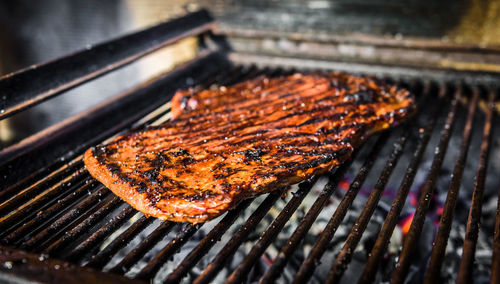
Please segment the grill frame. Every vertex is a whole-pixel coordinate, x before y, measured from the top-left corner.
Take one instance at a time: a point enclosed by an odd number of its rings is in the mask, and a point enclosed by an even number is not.
[[[14,146],[0,152],[2,173],[17,175],[12,169],[21,168],[29,170],[32,157],[40,158],[45,166],[1,191],[0,197],[3,202],[17,190],[42,176],[41,180],[21,195],[17,194],[13,201],[0,205],[0,213],[8,213],[20,203],[33,197],[39,189],[49,185],[55,190],[49,190],[44,199],[38,199],[40,204],[71,191],[72,187],[65,188],[64,183],[83,183],[89,179],[84,170],[80,170],[61,181],[60,177],[82,165],[81,156],[75,155],[98,141],[129,128],[138,129],[157,118],[161,119],[168,109],[168,102],[176,89],[188,87],[184,79],[188,77],[194,78],[193,85],[201,84],[207,86],[214,82],[230,83],[242,76],[251,77],[260,74],[283,73],[278,69],[262,69],[254,67],[231,74],[233,70],[244,68],[237,64],[245,63],[265,67],[332,69],[408,80],[415,79],[431,79],[445,81],[457,80],[472,85],[486,85],[493,91],[500,82],[500,77],[497,73],[453,71],[443,69],[344,63],[326,60],[253,54],[227,50],[227,43],[211,33],[206,27],[200,28],[196,27],[186,35],[198,34],[202,40],[201,51],[198,57],[168,73],[145,83],[101,105],[31,137]],[[120,237],[93,259],[82,267],[18,249],[12,249],[5,245],[0,246],[0,262],[12,264],[0,266],[4,279],[40,280],[58,277],[84,282],[93,277],[103,283],[123,281],[138,282],[149,280],[161,267],[202,225],[185,225],[177,235],[138,275],[135,281],[116,274],[120,271],[120,266],[128,267],[134,259],[142,257],[149,246],[164,233],[168,232],[175,226],[170,222],[163,222],[144,244],[131,254],[129,258],[111,269],[112,273],[99,272],[108,258],[150,221],[141,217]],[[34,238],[19,247],[24,250],[59,252],[65,244],[78,238],[83,231],[116,208],[120,207],[120,200],[102,187],[92,187],[92,183],[79,188],[77,197],[88,189],[93,191],[81,207],[70,211],[50,227],[37,233]],[[312,180],[300,184],[299,190],[274,221],[272,229],[266,230],[261,239],[227,281],[239,282],[292,215],[313,184]],[[210,281],[228,256],[241,244],[278,198],[280,194],[272,192],[210,265],[197,281],[203,283]],[[209,239],[205,238],[170,276],[166,281],[172,284],[183,278],[187,272],[230,226],[240,211],[248,206],[250,199],[227,213],[221,223],[212,230]],[[291,244],[282,249],[293,253],[343,176],[350,164],[346,164],[331,174],[330,182],[294,233],[290,238]],[[93,233],[92,237],[67,253],[63,258],[76,261],[136,213],[127,206],[105,226]],[[318,239],[316,251],[295,280],[307,280],[321,255],[322,250],[333,234],[345,215],[359,188],[354,187],[341,210],[335,213],[323,234]],[[390,159],[373,193],[373,199],[361,221],[361,232],[369,220],[395,165],[406,140],[404,134]],[[58,212],[66,203],[70,204],[74,198],[69,195],[51,211],[40,213],[33,222],[1,235],[2,241],[8,243],[21,237],[25,230],[29,230]],[[51,243],[54,238],[51,234],[62,229],[86,210],[90,210],[80,218],[82,226],[74,227],[70,233]],[[416,155],[408,169],[401,197],[405,199],[412,179],[422,153]],[[449,140],[450,130],[443,134],[440,148],[443,156],[436,156],[436,165],[430,171],[436,175],[441,166]],[[431,120],[419,138],[424,150],[437,121]],[[453,129],[454,114],[459,105],[459,91],[455,91],[457,98],[453,101],[449,119],[444,128]],[[368,162],[360,169],[359,187],[373,165]],[[264,282],[269,283],[281,268],[277,263]],[[386,231],[391,232],[399,215],[395,211]],[[360,235],[353,234],[352,241],[346,249],[355,247],[359,240]],[[362,275],[367,282],[372,279],[374,271],[369,269]],[[448,91],[441,87],[440,102],[444,101]],[[33,209],[29,207],[15,216],[20,218]],[[1,218],[0,228],[5,229],[11,225]],[[428,204],[421,202],[424,221]],[[488,108],[494,120],[494,105],[490,103]],[[427,190],[432,190],[435,178],[431,178]],[[41,270],[45,271],[44,277],[37,278]],[[381,242],[389,240],[385,238],[380,241],[381,248],[387,245]],[[45,269],[59,265],[62,269]],[[160,99],[155,93],[167,94]],[[48,166],[44,161],[57,161]],[[216,42],[216,48],[209,46],[211,42]],[[102,198],[96,208],[91,207]],[[479,164],[487,165],[483,158]],[[138,108],[143,110],[132,115]],[[70,278],[76,275],[84,278]],[[118,109],[122,114],[116,115]],[[40,167],[35,164],[31,168]]]

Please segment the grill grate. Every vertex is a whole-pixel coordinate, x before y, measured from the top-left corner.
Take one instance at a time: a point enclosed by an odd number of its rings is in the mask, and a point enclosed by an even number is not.
[[[485,90],[472,86],[442,84],[438,87],[430,83],[413,82],[409,86],[421,100],[421,114],[402,129],[398,128],[373,138],[364,148],[370,148],[364,155],[357,155],[352,163],[348,163],[330,173],[328,182],[319,194],[310,192],[318,178],[301,183],[293,195],[241,261],[227,278],[228,283],[240,282],[247,277],[307,196],[312,196],[315,200],[266,271],[260,274],[262,283],[272,283],[282,275],[288,261],[300,247],[307,233],[325,206],[331,199],[343,177],[354,168],[356,163],[362,163],[333,214],[297,271],[294,283],[303,283],[311,278],[336,232],[376,165],[383,163],[382,168],[359,216],[341,248],[326,280],[330,283],[340,282],[387,187],[393,173],[398,167],[404,170],[402,180],[361,276],[361,282],[372,282],[377,276],[379,263],[383,260],[390,238],[394,231],[418,171],[427,171],[422,167],[433,135],[439,138],[411,227],[394,270],[393,281],[401,283],[407,276],[412,260],[438,180],[443,178],[440,171],[446,162],[445,156],[457,124],[463,118],[461,100],[467,97],[469,105],[458,155],[437,235],[431,254],[426,280],[430,282],[439,277],[440,268],[447,244],[467,156],[473,137],[474,121],[478,115],[478,101],[483,100]],[[3,245],[49,255],[84,266],[129,276],[139,280],[153,279],[164,266],[207,224],[177,224],[167,221],[159,223],[137,212],[91,178],[85,170],[79,156],[55,170],[46,169],[43,177],[9,187],[2,196],[0,225]],[[185,257],[163,280],[167,283],[178,283],[194,269],[233,225],[240,226],[197,276],[194,283],[209,283],[224,268],[228,259],[243,245],[249,242],[248,236],[256,231],[259,224],[273,209],[280,198],[278,191],[268,195],[254,211],[248,207],[256,200],[247,200],[221,218],[194,247],[184,253]],[[495,90],[487,90],[489,94],[485,115],[479,162],[462,261],[459,274],[470,278],[474,269],[473,261],[478,232],[478,226],[490,150],[494,117]],[[254,66],[238,66],[210,77],[201,86],[207,89],[212,83],[229,84],[264,74],[269,76],[289,74],[281,69],[260,69]],[[135,125],[134,130],[163,120],[168,113],[168,105]],[[137,235],[149,230],[148,236],[135,247],[118,260],[112,261]],[[163,247],[156,250],[152,257],[148,253],[173,231],[177,231]],[[436,128],[445,107],[450,108],[439,133]],[[139,261],[147,262],[134,276],[129,273]],[[413,145],[412,152],[404,163],[400,161]],[[249,211],[253,212],[246,221],[240,219]],[[499,277],[493,268],[491,277]]]
[[[452,281],[458,269],[458,282],[490,278],[493,283],[500,280],[500,211],[486,221],[485,209],[500,193],[491,189],[500,186],[495,175],[500,169],[500,164],[493,157],[500,155],[499,134],[494,131],[498,90],[484,82],[500,82],[495,76],[471,77],[464,81],[445,76],[432,80],[422,80],[438,73],[428,73],[423,69],[410,69],[413,80],[396,76],[404,67],[375,66],[371,73],[391,75],[380,79],[411,89],[419,100],[419,114],[406,124],[373,137],[355,152],[353,159],[322,177],[315,177],[291,188],[286,196],[276,192],[244,201],[234,209],[206,224],[175,223],[148,218],[122,201],[88,174],[82,162],[82,151],[96,143],[109,141],[120,134],[164,122],[170,118],[170,93],[162,91],[196,85],[203,89],[216,85],[228,85],[261,75],[276,76],[291,74],[297,70],[285,67],[290,60],[302,72],[347,68],[352,72],[361,71],[361,65],[331,64],[325,61],[318,67],[311,60],[278,58],[281,63],[265,62],[262,67],[250,64],[235,64],[239,58],[252,61],[257,56],[203,49],[198,58],[173,72],[121,95],[114,101],[90,113],[91,117],[79,116],[65,136],[91,127],[76,140],[66,141],[63,134],[52,140],[40,134],[41,141],[30,141],[0,155],[5,161],[0,162],[5,184],[14,184],[0,191],[0,270],[4,272],[15,268],[18,274],[42,273],[32,267],[38,261],[44,263],[44,270],[61,269],[110,282],[117,279],[124,281],[176,283],[186,279],[196,283],[258,281],[271,284],[276,281],[302,283],[307,281],[337,283],[388,281],[402,283],[408,280],[431,283],[440,278]],[[2,79],[0,83],[26,89],[23,95],[33,99],[29,104],[36,103],[139,58],[179,38],[208,31],[213,22],[206,13],[202,12],[103,45]],[[51,70],[63,71],[78,58],[87,58],[85,66],[100,65],[99,70],[84,69],[45,85],[42,89],[23,83],[22,78],[36,77]],[[16,172],[28,165],[32,156],[41,167],[20,181],[16,181]],[[9,99],[6,116],[27,107]],[[63,141],[65,146],[46,156],[48,142]],[[114,45],[122,47],[116,57],[108,58],[105,51]],[[446,261],[450,247],[463,258]],[[480,258],[492,260],[480,267],[476,253],[484,246]],[[396,235],[405,239],[394,245],[390,240]],[[116,110],[121,111],[108,120],[102,118]],[[67,283],[91,278],[65,278]],[[135,45],[125,44],[138,37],[142,39]],[[156,41],[158,32],[171,28]],[[452,268],[452,273],[443,272],[443,267]],[[181,29],[187,20],[189,30]],[[90,127],[98,122],[106,126]]]

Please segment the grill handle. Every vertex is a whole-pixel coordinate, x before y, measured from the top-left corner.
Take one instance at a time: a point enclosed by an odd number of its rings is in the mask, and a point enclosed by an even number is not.
[[[37,65],[33,65],[27,68],[4,76],[0,78],[0,120],[40,103],[88,81],[94,79],[137,60],[161,48],[188,37],[198,35],[211,29],[215,22],[206,10],[201,10],[187,15],[120,38],[92,46],[52,61]]]

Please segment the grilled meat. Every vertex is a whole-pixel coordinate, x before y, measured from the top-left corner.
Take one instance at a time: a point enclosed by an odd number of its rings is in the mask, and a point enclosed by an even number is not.
[[[236,206],[241,200],[282,188],[304,180],[316,174],[324,173],[345,161],[368,135],[396,124],[414,111],[414,98],[407,90],[391,85],[386,85],[373,79],[337,73],[302,75],[298,74],[272,79],[261,77],[228,87],[220,87],[216,90],[195,91],[191,90],[179,91],[172,100],[172,111],[174,119],[156,127],[119,137],[109,144],[96,146],[86,151],[84,159],[86,167],[91,174],[132,206],[147,215],[174,221],[203,222],[211,219]]]

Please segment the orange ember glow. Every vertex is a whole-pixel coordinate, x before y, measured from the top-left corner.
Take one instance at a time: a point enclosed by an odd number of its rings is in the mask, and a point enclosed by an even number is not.
[[[410,229],[411,224],[414,216],[414,213],[411,213],[411,214],[405,217],[399,224],[402,230],[404,236],[406,236]]]
[[[349,188],[349,184],[350,184],[348,179],[346,178],[344,178],[338,185],[341,189],[346,190]]]

